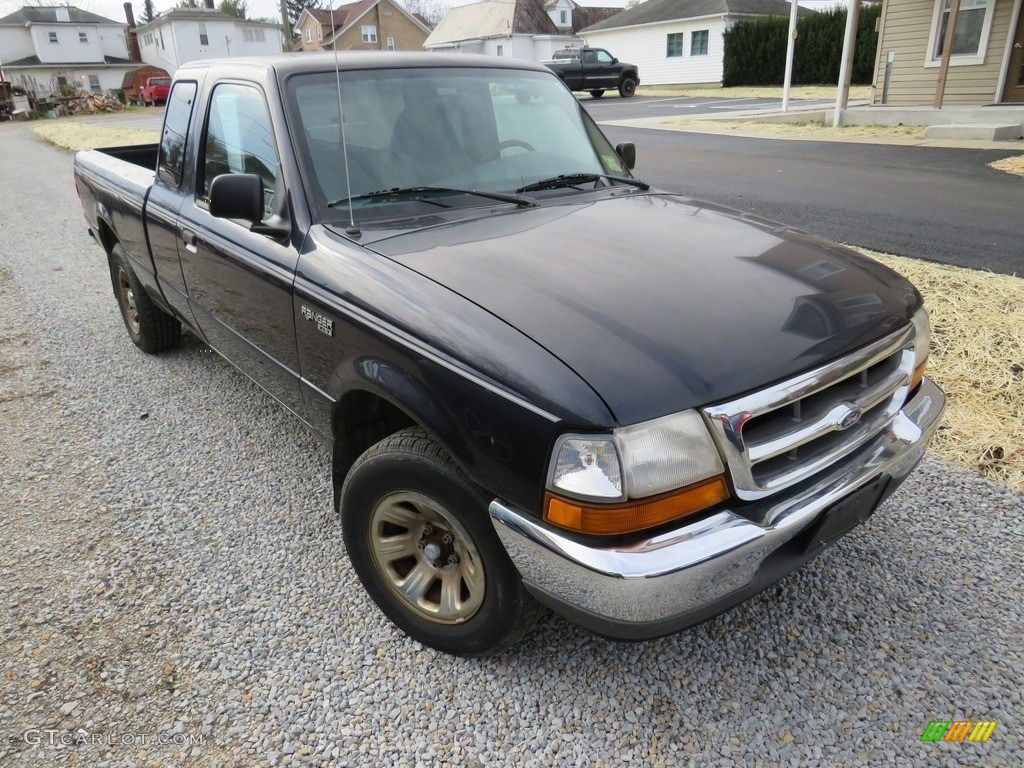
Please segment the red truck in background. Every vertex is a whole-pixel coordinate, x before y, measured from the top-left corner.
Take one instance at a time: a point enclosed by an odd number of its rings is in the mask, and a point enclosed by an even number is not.
[[[145,85],[140,92],[140,96],[143,106],[153,106],[166,103],[172,80],[170,77],[152,77],[147,79]]]

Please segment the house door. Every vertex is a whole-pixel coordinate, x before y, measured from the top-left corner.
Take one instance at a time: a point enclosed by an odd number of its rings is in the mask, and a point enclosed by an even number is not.
[[[1024,103],[1024,9],[1018,14],[1018,20],[1015,34],[1009,56],[1007,76],[1002,99],[1003,103]]]

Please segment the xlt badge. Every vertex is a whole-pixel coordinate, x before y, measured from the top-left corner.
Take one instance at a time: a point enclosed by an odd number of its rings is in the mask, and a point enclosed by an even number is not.
[[[303,317],[309,321],[315,321],[317,329],[321,332],[329,336],[334,336],[334,321],[329,319],[322,314],[311,309],[302,304],[300,311]]]

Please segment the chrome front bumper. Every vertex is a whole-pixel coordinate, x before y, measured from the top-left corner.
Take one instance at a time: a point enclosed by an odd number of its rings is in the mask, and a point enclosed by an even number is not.
[[[923,456],[945,407],[945,395],[926,377],[914,396],[879,435],[819,478],[755,502],[741,503],[684,526],[624,545],[588,545],[496,499],[489,508],[494,527],[529,590],[543,602],[592,631],[615,639],[638,640],[661,636],[704,621],[759,592],[813,558],[824,548],[808,548],[801,533],[810,529],[826,512],[864,487],[892,478],[874,501],[876,506],[905,479]]]

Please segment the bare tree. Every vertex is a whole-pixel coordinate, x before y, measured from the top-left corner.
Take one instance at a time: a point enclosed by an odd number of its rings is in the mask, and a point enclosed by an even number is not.
[[[399,0],[406,10],[423,21],[432,29],[438,24],[452,6],[450,0]]]

